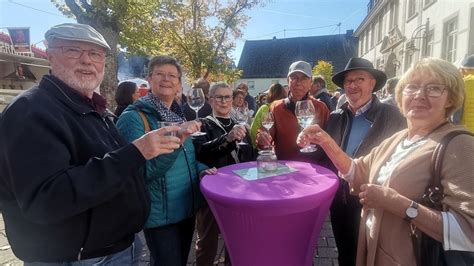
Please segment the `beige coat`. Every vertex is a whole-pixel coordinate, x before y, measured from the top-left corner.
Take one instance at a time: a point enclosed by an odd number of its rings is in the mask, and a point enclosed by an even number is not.
[[[381,209],[375,209],[372,228],[367,239],[366,224],[367,210],[363,209],[361,214],[362,218],[360,226],[357,256],[357,265],[381,265],[385,266],[396,265],[416,265],[410,234],[410,224],[402,218]],[[473,162],[474,148],[474,137],[467,135],[459,135],[448,144],[442,167],[442,181],[445,197],[443,201],[443,206],[451,211],[459,222],[464,233],[474,242],[474,202],[473,198],[474,190],[474,166]],[[420,202],[425,189],[431,177],[430,171],[431,157],[435,147],[442,137],[453,130],[466,128],[447,124],[430,135],[427,142],[409,155],[394,170],[392,176],[383,185],[392,188],[402,195],[416,202]],[[366,156],[356,159],[356,180],[363,180],[363,183],[374,183],[380,169],[390,158],[396,147],[407,136],[407,131],[403,130],[383,142]],[[357,183],[352,185],[357,194],[361,183]]]

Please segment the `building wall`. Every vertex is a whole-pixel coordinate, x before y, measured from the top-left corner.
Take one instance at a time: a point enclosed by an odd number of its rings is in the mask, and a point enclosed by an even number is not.
[[[240,79],[236,81],[233,85],[233,89],[234,88],[240,83],[246,83],[249,87],[249,94],[253,96],[256,96],[260,93],[265,91],[269,88],[271,84],[278,83],[285,85],[287,84],[287,79],[285,78],[268,78],[266,79]],[[253,87],[251,86],[253,83]]]
[[[367,16],[356,31],[354,36],[359,37],[359,46],[358,55],[372,61],[377,68],[391,73],[390,68],[394,69],[389,76],[400,75],[415,62],[423,57],[430,56],[442,58],[457,65],[467,55],[474,53],[474,26],[469,21],[473,21],[474,0],[469,0],[378,0],[369,12]],[[384,45],[383,38],[393,38],[395,29],[401,33],[401,43],[381,52]],[[451,20],[455,22],[456,30],[452,33],[456,40],[453,53],[448,53],[448,24]],[[429,29],[427,34],[426,25]]]

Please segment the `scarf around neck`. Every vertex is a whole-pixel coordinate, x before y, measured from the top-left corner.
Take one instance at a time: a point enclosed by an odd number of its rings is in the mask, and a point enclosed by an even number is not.
[[[177,103],[174,99],[172,104],[168,110],[168,108],[163,101],[162,101],[157,97],[150,91],[144,96],[141,99],[145,102],[151,105],[158,113],[161,117],[162,122],[163,121],[170,122],[185,122],[186,120],[184,115],[178,103]]]

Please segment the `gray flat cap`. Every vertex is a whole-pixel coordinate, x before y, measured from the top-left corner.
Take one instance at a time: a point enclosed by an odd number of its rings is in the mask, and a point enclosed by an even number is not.
[[[49,44],[52,40],[57,39],[86,42],[98,45],[107,49],[107,50],[111,50],[108,44],[102,35],[92,27],[88,25],[84,24],[74,23],[66,23],[54,26],[45,33],[45,38]]]

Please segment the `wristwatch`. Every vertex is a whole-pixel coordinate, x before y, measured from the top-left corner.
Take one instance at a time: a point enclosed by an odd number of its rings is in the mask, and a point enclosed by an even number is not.
[[[418,215],[418,203],[411,201],[411,203],[409,207],[407,208],[405,212],[406,216],[405,215],[405,220],[410,221],[417,217]]]

